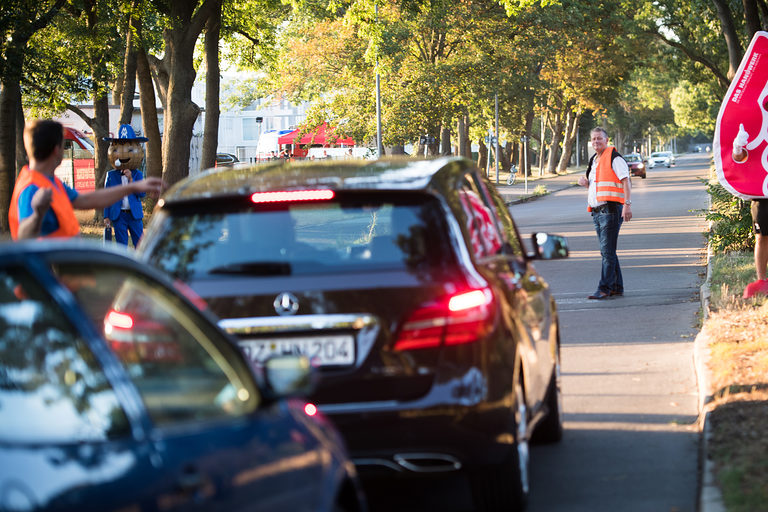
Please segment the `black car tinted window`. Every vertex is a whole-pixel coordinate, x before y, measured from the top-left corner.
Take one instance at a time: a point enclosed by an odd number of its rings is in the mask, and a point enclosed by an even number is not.
[[[115,394],[88,346],[67,319],[65,314],[30,275],[19,269],[1,269],[0,274],[0,439],[4,441],[27,442],[71,442],[100,440],[129,435],[129,424]]]
[[[488,194],[494,206],[494,212],[501,224],[503,237],[505,244],[505,253],[523,259],[525,254],[524,248],[515,224],[511,215],[503,199],[496,189],[492,186],[487,186],[481,181],[484,192]]]
[[[500,231],[493,206],[489,203],[473,175],[466,174],[460,185],[458,192],[461,208],[462,227],[469,242],[469,246],[472,253],[480,257],[489,256],[498,252],[505,243],[504,234]]]
[[[212,275],[243,274],[259,276],[339,273],[390,268],[411,269],[441,266],[448,259],[441,208],[437,200],[426,200],[422,197],[396,200],[373,197],[357,198],[335,201],[285,204],[279,207],[256,207],[247,204],[233,210],[206,213],[205,209],[166,214],[161,234],[149,249],[151,263],[182,279],[201,278]]]
[[[61,281],[71,290],[119,359],[141,394],[151,418],[157,425],[170,425],[186,422],[240,416],[252,412],[258,404],[259,396],[249,368],[234,346],[217,330],[169,289],[143,275],[124,268],[104,265],[58,264],[55,269]]]

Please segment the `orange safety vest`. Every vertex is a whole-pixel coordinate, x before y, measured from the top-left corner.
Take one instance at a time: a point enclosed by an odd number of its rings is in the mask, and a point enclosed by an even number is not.
[[[609,145],[603,152],[601,156],[604,155],[608,158],[599,158],[596,170],[596,197],[599,202],[608,201],[624,204],[625,200],[624,188],[622,182],[618,178],[613,170],[612,164],[615,148]],[[588,205],[588,212],[593,209]]]
[[[70,200],[64,187],[60,180],[54,176],[55,186],[49,178],[37,171],[30,170],[26,165],[19,174],[13,191],[9,213],[9,225],[13,240],[18,240],[19,219],[18,204],[19,195],[30,185],[35,185],[39,188],[49,188],[53,189],[51,208],[56,216],[59,226],[57,230],[45,236],[52,237],[70,237],[77,236],[81,230]]]

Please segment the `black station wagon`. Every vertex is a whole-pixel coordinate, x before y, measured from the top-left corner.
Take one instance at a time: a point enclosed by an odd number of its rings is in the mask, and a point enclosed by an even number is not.
[[[501,197],[471,161],[455,158],[431,160],[351,161],[288,163],[206,172],[179,183],[160,201],[139,249],[149,262],[185,282],[200,295],[257,366],[278,354],[305,354],[319,368],[320,380],[311,400],[337,424],[363,479],[389,474],[411,476],[459,471],[469,478],[477,510],[506,510],[524,505],[528,490],[528,441],[558,442],[562,434],[559,380],[559,331],[554,299],[530,260],[568,256],[564,238],[544,233],[534,234],[529,254]]]

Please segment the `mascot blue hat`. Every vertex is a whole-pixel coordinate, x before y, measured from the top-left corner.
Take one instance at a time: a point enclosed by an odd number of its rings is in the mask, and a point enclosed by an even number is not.
[[[134,130],[130,124],[124,124],[120,126],[118,132],[118,138],[104,137],[103,140],[111,143],[116,142],[147,142],[149,139],[145,137],[136,137]]]

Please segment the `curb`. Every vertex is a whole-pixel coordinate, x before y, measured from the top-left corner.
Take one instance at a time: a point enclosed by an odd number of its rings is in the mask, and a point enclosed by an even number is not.
[[[708,405],[713,399],[713,392],[707,364],[710,356],[708,335],[702,330],[697,335],[694,341],[694,364],[697,380],[699,399],[699,422],[701,427],[700,460],[701,477],[698,501],[698,512],[726,512],[721,490],[717,487],[713,462],[708,456],[708,444],[711,437],[711,426],[708,420],[711,409]],[[708,247],[707,254],[707,272],[705,281],[700,288],[700,292],[703,322],[709,315],[711,267],[712,252]]]

